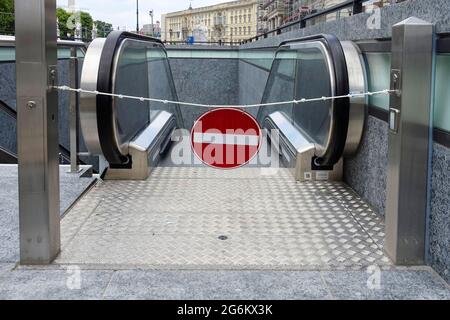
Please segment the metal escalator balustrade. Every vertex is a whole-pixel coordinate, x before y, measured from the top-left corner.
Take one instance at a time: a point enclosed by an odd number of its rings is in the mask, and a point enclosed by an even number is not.
[[[109,163],[111,168],[119,170],[133,167],[132,149],[158,148],[158,153],[154,150],[148,152],[155,157],[149,160],[154,166],[158,161],[158,156],[167,146],[167,137],[176,127],[183,128],[183,122],[178,104],[172,103],[165,103],[154,101],[126,101],[111,95],[98,95],[82,92],[81,97],[80,113],[83,132],[89,149],[94,154],[103,155]],[[178,101],[167,56],[164,46],[159,40],[126,32],[113,32],[105,39],[97,39],[92,42],[86,55],[82,74],[81,87],[87,89],[114,94],[147,97],[151,96],[163,100]],[[141,134],[154,139],[145,146],[135,141],[142,141]]]
[[[276,54],[267,83],[263,97],[262,104],[278,101],[305,100],[318,97],[341,96],[350,96],[339,99],[326,99],[299,104],[291,103],[260,108],[258,115],[258,122],[267,129],[278,129],[281,133],[281,148],[280,153],[288,166],[295,166],[297,152],[309,144],[314,146],[315,165],[319,167],[331,167],[337,164],[343,155],[350,155],[355,152],[359,145],[362,136],[366,114],[367,95],[348,95],[353,92],[367,92],[367,84],[363,61],[357,47],[351,42],[341,42],[335,37],[331,35],[319,35],[288,41],[281,44]]]

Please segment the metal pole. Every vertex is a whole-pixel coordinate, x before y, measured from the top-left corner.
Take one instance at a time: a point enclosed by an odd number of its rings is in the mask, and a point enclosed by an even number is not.
[[[79,94],[76,92],[71,92],[70,95],[69,122],[70,130],[70,154],[71,166],[70,173],[79,173],[80,171],[78,160],[78,118]],[[74,47],[71,48],[70,73],[70,86],[73,88],[78,88],[79,86],[78,62],[77,53],[78,49]]]
[[[152,33],[153,38],[154,36],[154,20],[153,9],[151,12],[151,19]]]
[[[16,40],[16,70],[17,92],[18,128],[18,145],[20,240],[20,263],[34,265],[51,263],[60,251],[59,163],[58,158],[58,93],[50,87],[57,84],[57,43],[56,16],[56,0],[15,0]]]
[[[420,265],[425,263],[426,219],[428,203],[429,148],[431,147],[430,138],[430,125],[432,93],[433,25],[417,18],[410,18],[394,26],[392,33],[392,51],[391,88],[399,93],[390,97],[389,124],[389,139],[386,217],[386,233],[385,250],[394,263],[402,265]]]
[[[139,0],[136,0],[136,9],[137,7],[136,12],[137,18],[136,33],[139,34]]]

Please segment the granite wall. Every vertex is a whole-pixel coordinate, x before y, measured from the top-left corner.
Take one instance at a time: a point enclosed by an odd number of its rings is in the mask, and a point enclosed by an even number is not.
[[[59,137],[60,145],[70,151],[70,133],[69,120],[70,98],[70,92],[58,92],[59,106],[58,110],[59,112]],[[59,85],[70,85],[70,64],[69,60],[58,60],[58,79]]]
[[[16,119],[4,112],[0,111],[0,147],[8,151],[13,154],[17,154],[17,147],[16,138],[17,134],[16,129]]]
[[[237,105],[239,102],[239,63],[238,59],[206,59],[172,58],[170,61],[173,77],[179,100],[186,102],[193,102],[203,104],[210,104]],[[194,107],[181,106],[186,128],[190,129],[198,117],[207,110]]]
[[[269,71],[255,65],[239,59],[213,59],[201,58],[197,59],[181,58],[171,58],[170,61],[173,77],[179,100],[189,102],[194,102],[204,104],[217,104],[230,105],[255,104],[261,102],[262,97],[269,73]],[[182,106],[183,114],[185,117],[185,126],[190,129],[195,121],[205,110]],[[256,117],[258,108],[246,110]],[[186,50],[191,50],[191,48],[186,48]]]
[[[14,110],[16,110],[16,95],[15,72],[15,63],[5,62],[7,63],[0,63],[0,101]],[[0,146],[11,153],[17,154],[17,143],[16,120],[10,115],[0,110]]]
[[[7,63],[0,63],[0,100],[15,110],[16,108],[16,96],[15,73],[15,63],[5,62]]]
[[[16,91],[15,68],[15,63],[8,62],[4,63],[0,63],[0,100],[16,111]],[[70,149],[69,134],[69,105],[70,101],[68,92],[59,92],[59,135],[60,143],[65,149]],[[15,154],[17,153],[16,122],[9,116],[2,114],[0,122],[0,145]],[[69,85],[69,60],[60,60],[58,63],[58,69],[59,85]]]
[[[429,264],[450,284],[450,149],[435,142],[433,148],[432,178],[431,203],[431,210],[429,220]]]
[[[350,158],[345,159],[344,170],[344,177],[346,182],[360,195],[379,213],[384,215],[385,211],[386,203],[387,166],[388,162],[388,123],[371,116],[368,116],[362,142],[356,155]]]

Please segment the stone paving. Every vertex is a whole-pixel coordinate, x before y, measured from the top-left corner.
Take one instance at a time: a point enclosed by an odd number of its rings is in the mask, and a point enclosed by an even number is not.
[[[218,267],[209,269],[197,268],[186,270],[181,267],[173,270],[130,266],[117,264],[110,265],[106,264],[97,265],[55,264],[43,267],[17,266],[17,248],[11,240],[14,236],[17,221],[17,209],[2,216],[3,240],[0,245],[0,253],[6,249],[15,251],[9,258],[0,260],[0,299],[30,299],[34,300],[47,299],[55,300],[64,299],[190,299],[198,300],[209,299],[335,299],[438,299],[450,300],[450,286],[429,267],[401,268],[385,265],[381,266],[381,270],[373,270],[366,264],[358,270],[336,270],[332,266],[325,270],[318,270],[310,266],[302,270],[259,270],[255,269],[241,270],[224,270]],[[11,208],[18,208],[14,201],[14,177],[10,176],[8,182],[12,185],[1,190],[2,200],[10,200]],[[368,229],[363,220],[358,220],[359,225],[376,241],[381,241],[374,230]],[[380,286],[377,286],[376,275],[380,271]],[[63,241],[68,241],[68,235],[65,239],[63,233]],[[72,184],[68,183],[68,191]]]
[[[450,299],[450,288],[435,272],[428,268],[399,269],[381,272],[381,286],[372,288],[367,285],[371,275],[364,271],[166,271],[144,270],[108,270],[82,269],[78,271],[71,266],[52,267],[37,269],[15,266],[11,264],[2,264],[0,268],[0,299],[49,299],[54,300],[65,299],[88,299],[125,300],[129,299],[148,300],[184,299],[201,300],[205,299],[218,300],[240,299],[247,300],[260,299],[287,300],[318,300],[343,299],[374,300],[390,299],[404,300],[415,299],[423,300]],[[73,277],[80,274],[79,282]]]

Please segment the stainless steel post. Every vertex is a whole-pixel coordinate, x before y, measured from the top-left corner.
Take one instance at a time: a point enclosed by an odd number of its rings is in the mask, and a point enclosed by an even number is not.
[[[19,194],[20,236],[20,264],[50,264],[60,250],[59,176],[58,149],[58,93],[50,87],[57,82],[57,41],[56,18],[56,0],[15,0],[16,34],[16,69],[17,91],[18,129]]]
[[[390,100],[389,147],[389,154],[387,186],[386,235],[385,250],[396,264],[405,265],[419,265],[425,263],[425,248],[428,174],[430,139],[430,121],[432,89],[433,33],[433,25],[416,18],[410,18],[392,27],[392,56],[391,89],[399,90],[398,94],[392,95]]]
[[[70,103],[69,113],[70,121],[70,156],[71,166],[70,173],[78,173],[80,170],[78,162],[78,118],[79,94],[76,92],[70,92]],[[78,62],[77,55],[78,48],[72,46],[71,50],[70,69],[70,86],[73,88],[78,88],[79,86]]]

